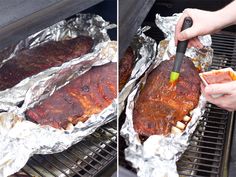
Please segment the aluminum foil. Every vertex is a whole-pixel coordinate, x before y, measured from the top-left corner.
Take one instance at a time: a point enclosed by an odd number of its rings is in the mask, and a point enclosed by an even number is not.
[[[182,14],[183,13],[179,13],[169,17],[161,17],[158,13],[156,16],[156,20],[155,20],[157,27],[161,29],[166,37],[165,40],[161,41],[159,45],[158,53],[158,57],[162,60],[167,60],[176,53],[176,48],[174,39],[175,25],[177,21]],[[204,36],[200,36],[198,37],[200,41],[203,45],[203,49],[197,49],[193,47],[189,48],[187,48],[185,55],[191,58],[194,63],[196,67],[203,71],[205,71],[211,64],[212,63],[213,49],[210,47],[212,42],[211,37],[210,35],[206,35]]]
[[[176,163],[186,149],[189,143],[189,139],[194,131],[205,110],[206,101],[203,95],[200,96],[198,105],[191,113],[191,121],[187,125],[184,131],[180,134],[171,134],[167,136],[159,135],[152,135],[142,144],[137,133],[135,131],[133,127],[133,109],[139,93],[145,82],[150,72],[159,65],[162,61],[167,60],[173,55],[175,54],[174,37],[174,28],[177,21],[181,14],[175,14],[170,17],[162,17],[157,14],[156,17],[156,25],[166,34],[166,39],[160,42],[158,48],[158,54],[154,63],[153,62],[139,82],[132,90],[128,98],[126,109],[126,119],[121,130],[121,134],[126,140],[128,146],[125,150],[125,158],[132,163],[132,165],[137,171],[137,175],[140,177],[179,177],[177,170]],[[210,48],[211,42],[210,36],[202,36],[201,40],[206,48],[202,52],[194,48],[187,49],[187,56],[190,56],[194,62],[195,66],[205,71],[211,63],[213,55],[213,50]]]
[[[135,57],[135,62],[131,75],[129,79],[119,94],[119,106],[118,117],[124,109],[125,105],[125,101],[127,98],[132,88],[134,87],[138,80],[150,66],[154,61],[155,59],[157,49],[157,45],[154,39],[150,38],[143,33],[149,29],[148,25],[147,27],[140,28],[137,32],[133,39],[133,40],[130,45],[135,53],[136,59]]]
[[[62,40],[80,35],[90,36],[96,41],[92,52],[80,57],[65,63],[59,67],[54,67],[46,70],[34,76],[27,78],[15,86],[0,93],[0,109],[5,112],[0,113],[0,176],[4,177],[19,171],[33,154],[45,154],[56,153],[64,150],[83,139],[86,136],[94,132],[99,127],[115,119],[117,115],[117,101],[115,98],[113,103],[98,114],[92,116],[84,123],[80,122],[69,130],[62,130],[53,128],[49,126],[42,126],[27,120],[24,114],[25,110],[33,106],[52,94],[56,90],[68,83],[73,79],[81,75],[89,70],[94,66],[103,65],[110,62],[117,62],[117,43],[110,40],[106,30],[115,25],[110,25],[97,15],[78,14],[76,17],[68,21],[62,21],[35,34],[20,42],[15,46],[13,51],[3,62],[11,59],[11,57],[24,48],[31,48],[50,40]],[[18,106],[18,102],[23,102],[22,106]]]
[[[107,33],[107,30],[115,27],[115,24],[110,24],[102,19],[100,16],[91,14],[77,14],[75,18],[71,18],[71,19],[67,21],[63,20],[43,30],[36,33],[21,41],[16,45],[4,50],[0,54],[2,60],[0,63],[0,67],[7,61],[9,60],[23,49],[27,49],[35,47],[41,44],[51,40],[56,41],[77,37],[79,35],[89,36],[93,38],[94,42],[94,46],[102,42],[110,41],[110,39]],[[6,106],[6,102],[11,105],[16,105],[23,101],[27,90],[37,81],[49,76],[58,71],[61,67],[53,67],[31,77],[25,79],[13,87],[0,92],[0,106],[3,102]]]

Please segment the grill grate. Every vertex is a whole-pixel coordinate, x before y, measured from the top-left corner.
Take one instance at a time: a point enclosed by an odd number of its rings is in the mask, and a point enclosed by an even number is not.
[[[116,163],[117,153],[117,139],[116,135],[117,133],[116,120],[110,123],[103,126],[90,135],[85,138],[80,142],[66,150],[60,153],[53,154],[49,155],[34,155],[20,172],[13,175],[14,177],[23,176],[31,176],[54,177],[88,177],[97,176],[103,172],[107,167],[111,168],[110,164]],[[115,171],[116,164],[113,170]]]
[[[188,148],[177,163],[179,173],[181,177],[185,176],[198,177],[216,177],[227,176],[227,167],[232,129],[234,112],[229,112],[208,103],[206,107],[206,111],[202,119],[199,123],[195,131],[190,140],[190,144]],[[221,32],[216,34],[212,36],[212,47],[214,50],[214,55],[213,62],[210,69],[219,69],[228,67],[232,67],[235,71],[236,67],[236,35],[232,33],[225,32]],[[126,168],[130,170],[135,171],[125,159],[123,151],[125,147],[125,143],[121,140],[120,147],[120,164]],[[156,31],[147,31],[147,34],[153,38],[158,42],[162,39],[162,33]]]
[[[178,164],[178,170],[180,175],[185,176],[196,176],[217,177],[222,176],[224,163],[227,156],[225,151],[226,147],[226,141],[228,141],[227,137],[230,133],[229,128],[232,121],[232,113],[223,110],[211,104],[207,104],[206,111],[202,119],[197,126],[196,130],[191,138],[190,144],[186,152],[182,156],[180,160],[177,164]]]
[[[223,110],[211,104],[207,104],[207,108],[202,120],[199,122],[198,126],[191,139],[190,144],[187,151],[183,155],[178,163],[178,170],[180,175],[185,176],[201,176],[218,177],[222,176],[227,173],[227,170],[224,170],[227,165],[229,149],[228,144],[229,146],[230,137],[232,132],[231,128],[233,124],[233,113]],[[212,36],[212,46],[214,50],[214,55],[213,62],[210,69],[218,69],[230,67],[234,69],[236,68],[236,56],[235,45],[236,39],[235,34],[225,32],[221,32]]]

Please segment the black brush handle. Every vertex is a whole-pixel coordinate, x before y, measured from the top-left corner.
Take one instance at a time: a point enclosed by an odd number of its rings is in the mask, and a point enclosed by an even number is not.
[[[181,66],[184,55],[185,54],[188,43],[188,40],[184,40],[186,41],[178,41],[176,53],[176,58],[174,64],[173,71],[178,72],[180,71]],[[181,30],[182,31],[186,29],[191,27],[193,23],[191,17],[186,17],[184,20]]]

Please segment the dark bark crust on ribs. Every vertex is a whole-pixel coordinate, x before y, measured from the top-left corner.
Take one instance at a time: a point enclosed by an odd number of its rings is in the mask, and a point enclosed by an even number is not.
[[[113,100],[117,95],[117,72],[116,63],[111,63],[103,66],[94,67],[89,71],[74,80],[67,85],[53,93],[51,96],[46,99],[40,104],[30,109],[26,113],[27,117],[42,125],[49,125],[55,128],[66,128],[69,123],[75,124],[79,122],[79,121],[83,122],[87,120],[92,114],[96,114],[100,112],[105,108],[111,104]]]
[[[184,58],[182,66],[180,73],[180,77],[176,85],[169,83],[170,72],[172,69],[174,61],[172,57],[172,59],[167,61],[163,61],[160,65],[151,72],[149,76],[143,89],[142,89],[135,105],[133,116],[134,128],[140,135],[149,136],[155,134],[161,134],[165,135],[169,134],[173,125],[175,126],[177,121],[181,121],[185,115],[187,115],[191,110],[195,108],[198,103],[199,98],[200,94],[200,79],[198,71],[190,59]]]
[[[127,82],[131,74],[134,63],[135,57],[134,53],[131,47],[129,47],[126,51],[124,55],[124,57],[119,60],[119,91],[121,91],[124,86]]]
[[[24,79],[33,75],[37,74],[42,71],[51,67],[58,66],[65,62],[88,53],[91,49],[93,45],[93,40],[89,37],[81,36],[77,36],[79,37],[73,39],[60,41],[50,41],[31,49],[26,49],[21,51],[15,56],[10,60],[5,63],[0,69],[0,90],[4,90],[12,87],[17,84]]]

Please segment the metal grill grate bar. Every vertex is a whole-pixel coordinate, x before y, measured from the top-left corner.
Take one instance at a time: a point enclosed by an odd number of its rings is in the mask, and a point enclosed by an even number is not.
[[[101,149],[101,151],[102,151],[112,156],[112,153],[107,150],[103,148],[102,148],[93,142],[89,142],[92,144],[97,147]]]
[[[79,174],[78,175],[80,174],[72,168],[71,165],[68,165],[64,162],[58,159],[59,158],[54,155],[49,156],[54,159],[51,160],[56,160],[56,161],[60,163],[58,164],[61,164],[67,168],[67,169],[71,171],[75,174]],[[63,173],[61,169],[60,171]]]
[[[89,164],[91,163],[89,163],[83,159],[80,159],[80,161],[81,161],[92,168],[96,170],[98,169],[93,166]],[[81,156],[76,153],[71,151],[70,152],[66,151],[74,157],[76,157],[79,158],[77,157]],[[79,166],[84,170],[88,173],[90,174],[90,172],[86,170],[85,169],[85,167],[84,169],[82,165],[77,165]],[[76,163],[76,162],[75,161],[75,163]]]
[[[53,171],[48,170],[47,166],[46,168],[45,165],[46,164],[41,164],[39,160],[33,157],[31,158],[35,163],[36,161],[37,165],[43,167],[41,169],[47,172],[56,177],[57,177],[57,173],[56,175]]]
[[[90,159],[95,161],[99,164],[102,165],[102,163],[92,156],[88,154],[85,153],[76,146],[75,145],[76,150],[81,153],[85,155],[83,156],[88,156]]]
[[[210,145],[222,145],[222,142],[218,143],[219,142],[215,142],[203,140],[192,140],[193,142],[202,143],[208,143]]]
[[[235,53],[231,50],[226,48],[221,48],[223,49],[219,48],[216,53],[227,52],[227,54]]]
[[[197,156],[185,155],[184,153],[183,157],[194,158],[199,160],[203,160],[215,162],[218,162],[218,160],[210,158],[199,157]]]
[[[214,157],[215,156],[219,156],[220,158],[221,154],[221,152],[220,154],[218,150],[218,153],[212,152],[203,152],[196,150],[187,150],[187,152],[190,152],[196,154],[205,155],[209,155]]]
[[[90,147],[85,144],[81,143],[82,144],[86,147],[91,151],[102,158],[103,159],[107,161],[110,160],[106,158],[106,157],[99,153],[91,149],[90,148]]]
[[[210,139],[219,140],[223,140],[223,138],[219,136],[219,137],[214,136],[204,135],[205,138]],[[200,138],[203,136],[201,135],[193,135],[196,137]],[[218,132],[214,132],[217,133],[218,135]],[[205,130],[204,132],[206,133]]]
[[[221,124],[224,129],[225,127],[225,123],[212,121],[207,118],[206,118],[202,120],[203,124],[205,122],[206,123],[210,123],[215,124],[220,126]]]
[[[225,128],[214,126],[207,125],[204,127],[208,128],[217,129],[224,130]]]
[[[211,150],[216,150],[220,151],[223,149],[221,148],[211,147],[201,146],[203,145],[198,145],[190,144],[190,147],[194,147],[199,148]],[[192,143],[192,142],[191,141],[191,143]]]
[[[223,48],[227,48],[232,49],[232,44],[234,44],[234,41],[227,42],[222,44],[222,41],[220,40],[216,40],[218,39],[213,38],[214,44],[212,44],[213,49],[215,47]]]
[[[218,116],[208,115],[203,115],[202,117],[210,119],[213,119],[219,121],[217,120],[222,121],[227,121],[227,118],[223,117],[218,117],[220,116],[216,117]],[[223,112],[221,116],[226,116],[229,114],[223,114]],[[214,113],[212,110],[211,114],[213,114]],[[219,114],[220,113],[215,112],[215,113]]]
[[[71,158],[67,157],[64,153],[60,154],[72,164],[76,166],[78,168],[85,171],[86,172],[91,175],[91,174],[88,170],[83,167],[79,166],[75,161],[74,162]],[[80,174],[78,172],[75,173]]]
[[[33,166],[29,164],[28,165],[29,167],[36,172],[37,176],[39,175],[42,176],[44,175]]]
[[[223,65],[229,65],[234,64],[236,61],[235,59],[235,61],[233,60],[229,60],[228,62],[226,59]],[[221,60],[223,59],[219,58],[220,59],[216,58],[216,60],[214,62],[215,65],[219,64],[217,65],[222,65],[221,63],[223,62]],[[219,61],[218,62],[218,60],[219,60]],[[230,62],[230,63],[229,64],[229,62]]]
[[[39,156],[42,158],[48,163],[54,167],[55,168],[66,176],[69,177],[69,175],[67,173],[60,169],[60,167],[59,167],[54,163],[53,163],[49,160],[48,160],[47,156]],[[63,163],[60,164],[65,165]],[[53,160],[54,162],[54,159]]]
[[[218,165],[219,166],[213,165],[209,165],[205,163],[191,162],[183,160],[182,161],[181,163],[186,164],[191,164],[198,165],[202,165],[206,167],[217,168],[221,167]]]
[[[232,49],[232,45],[234,45],[235,39],[231,40],[225,40],[223,44],[222,45],[222,40],[220,39],[214,38],[213,36],[212,40],[213,42],[212,47],[215,48],[217,47],[217,52],[218,50],[218,49],[222,49],[227,48],[228,49]]]
[[[182,173],[181,176],[185,176],[188,177],[186,176],[195,177],[204,177],[201,175],[196,175],[192,174]]]
[[[222,153],[208,152],[200,152],[197,150],[189,150],[187,151],[193,153],[197,155],[197,154],[200,155],[204,155],[215,156],[215,157],[219,156],[220,158],[221,154]],[[186,156],[188,156],[187,154]]]
[[[216,171],[204,170],[203,169],[195,168],[179,167],[181,168],[181,169],[194,171],[199,172],[205,172],[209,174],[210,173],[211,174],[215,174],[216,175],[220,172]]]
[[[113,147],[109,144],[105,142],[102,143],[104,144],[108,147],[114,150],[115,150],[117,149]],[[112,155],[110,152],[104,149],[104,152],[105,150],[108,154]],[[94,137],[96,136],[92,135],[90,135]]]

